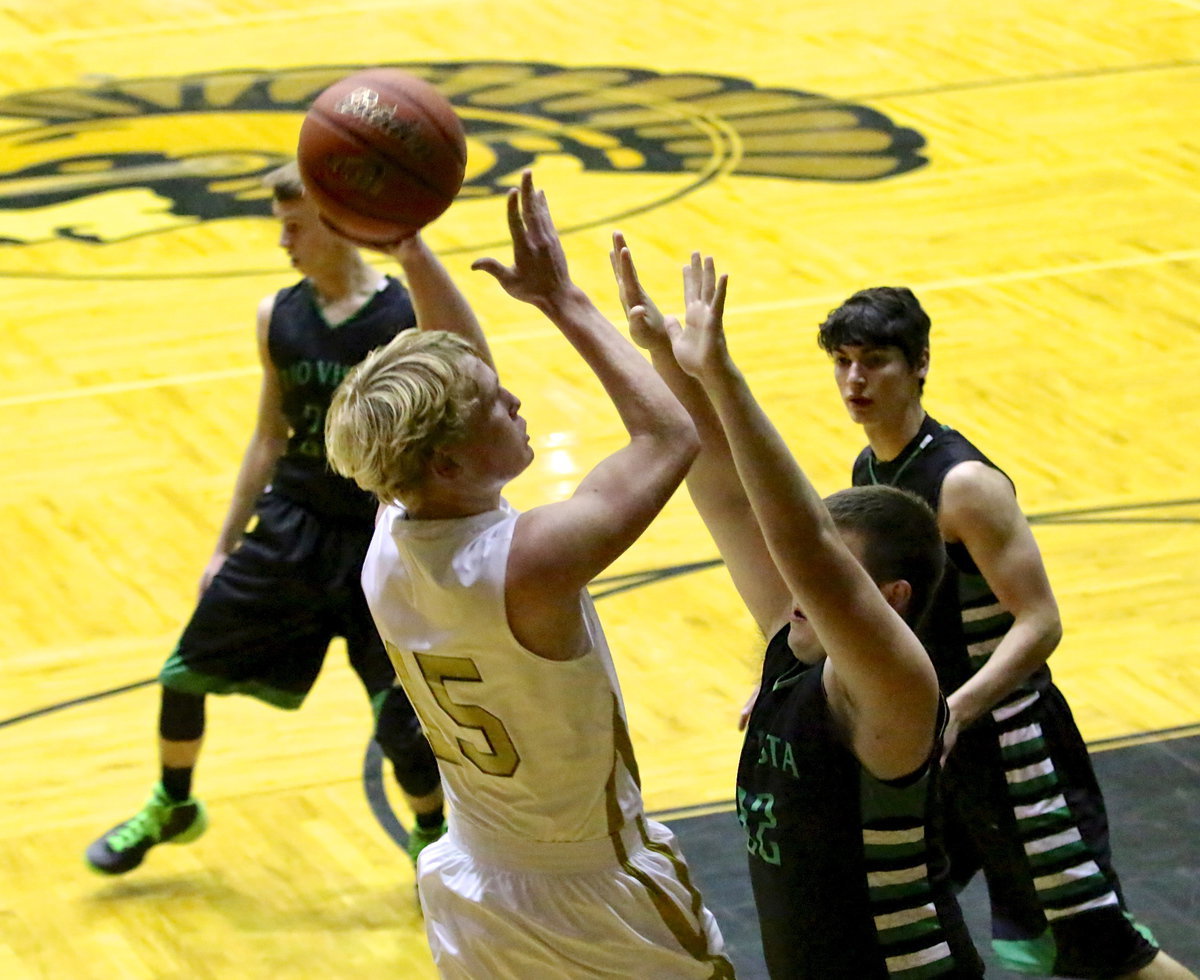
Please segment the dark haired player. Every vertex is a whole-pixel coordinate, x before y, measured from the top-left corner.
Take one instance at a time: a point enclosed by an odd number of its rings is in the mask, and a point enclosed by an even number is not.
[[[943,551],[933,514],[917,497],[886,487],[846,490],[822,502],[759,405],[726,350],[722,318],[726,279],[716,280],[713,264],[696,256],[685,271],[686,329],[660,315],[639,285],[627,250],[618,238],[614,259],[633,336],[650,351],[653,363],[691,413],[701,436],[701,452],[686,478],[688,488],[746,604],[769,643],[739,765],[737,795],[766,962],[773,980],[883,980],[887,978],[978,978],[983,972],[945,873],[933,811],[945,709],[932,664],[909,625],[925,609],[942,569]]]
[[[1155,945],[1147,932],[1129,917],[1111,861],[1104,804],[1086,749],[1066,701],[1051,680],[1046,661],[1062,637],[1059,613],[1038,549],[1009,478],[962,435],[928,416],[921,402],[929,361],[930,318],[907,288],[881,287],[859,291],[833,312],[820,327],[819,344],[832,357],[837,385],[851,418],[863,426],[869,442],[852,467],[854,486],[895,486],[918,494],[935,509],[948,558],[947,571],[920,634],[934,661],[951,710],[945,738],[943,785],[951,875],[961,889],[981,867],[987,879],[992,908],[993,947],[1004,966],[1025,973],[1082,978],[1196,979]]]

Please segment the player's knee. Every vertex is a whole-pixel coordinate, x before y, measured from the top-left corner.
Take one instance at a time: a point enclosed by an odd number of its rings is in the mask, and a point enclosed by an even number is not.
[[[383,753],[392,764],[397,781],[405,792],[411,796],[425,796],[434,791],[440,783],[436,760],[417,719],[401,690],[396,688],[387,693],[380,708],[376,724],[375,738]]]

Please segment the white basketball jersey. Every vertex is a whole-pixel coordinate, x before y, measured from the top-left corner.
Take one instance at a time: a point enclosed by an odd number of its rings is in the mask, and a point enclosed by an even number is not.
[[[642,804],[618,683],[603,632],[589,595],[579,595],[591,647],[583,657],[563,662],[546,660],[521,647],[509,628],[505,607],[505,574],[517,513],[504,502],[499,509],[461,519],[409,520],[401,506],[389,506],[381,516],[363,567],[363,587],[378,628],[438,760],[452,821],[466,837],[497,842],[591,842],[617,834],[641,814]]]

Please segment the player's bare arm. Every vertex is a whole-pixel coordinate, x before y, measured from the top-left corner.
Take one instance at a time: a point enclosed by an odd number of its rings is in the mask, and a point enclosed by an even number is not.
[[[387,253],[397,260],[402,267],[416,316],[418,328],[422,330],[442,330],[456,334],[466,340],[478,353],[479,358],[490,367],[495,367],[490,349],[477,317],[441,261],[420,235],[417,233],[387,248]]]
[[[649,352],[653,366],[692,417],[700,437],[700,452],[688,472],[686,484],[690,497],[715,543],[735,587],[765,638],[772,637],[786,622],[793,606],[789,589],[777,571],[738,475],[722,425],[702,385],[682,370],[675,359],[670,334],[680,329],[677,321],[662,314],[641,283],[626,241],[617,233],[610,258],[633,340]],[[702,322],[723,315],[723,309],[715,308],[715,271],[712,259],[702,262],[697,254],[684,270],[685,316],[688,323],[700,330]]]
[[[699,446],[695,429],[687,413],[643,356],[615,329],[571,279],[564,254],[543,194],[535,189],[528,171],[507,202],[515,262],[510,268],[493,259],[478,260],[473,267],[491,273],[510,295],[536,306],[557,326],[594,372],[616,407],[630,442],[595,466],[568,500],[532,509],[518,519],[509,558],[507,590],[511,626],[523,643],[544,656],[569,657],[578,653],[579,593],[639,537],[680,484]],[[561,641],[568,626],[575,645]]]
[[[865,768],[881,779],[895,778],[912,772],[926,760],[933,743],[938,694],[933,667],[921,645],[848,548],[820,498],[792,456],[779,433],[762,410],[728,352],[720,317],[692,323],[672,339],[678,365],[703,384],[725,431],[738,473],[775,565],[828,656],[825,673],[831,704],[846,728],[853,751]],[[724,276],[712,285],[714,309],[722,309],[725,285]],[[903,583],[893,583],[894,591],[902,591]]]
[[[201,593],[207,588],[225,560],[239,544],[256,502],[268,483],[276,463],[286,448],[290,431],[282,407],[282,392],[277,372],[270,359],[268,347],[268,332],[275,299],[273,295],[261,301],[258,308],[256,329],[258,354],[262,370],[256,424],[242,459],[231,500],[219,534],[216,546],[203,572],[200,585]]]
[[[1014,616],[1014,623],[986,664],[966,683],[950,696],[951,722],[947,740],[949,750],[953,737],[1010,693],[1046,661],[1061,640],[1062,628],[1059,612],[1037,544],[1008,479],[1003,474],[979,462],[967,462],[953,468],[944,481],[939,507],[939,523],[944,539],[964,545],[1003,607]]]

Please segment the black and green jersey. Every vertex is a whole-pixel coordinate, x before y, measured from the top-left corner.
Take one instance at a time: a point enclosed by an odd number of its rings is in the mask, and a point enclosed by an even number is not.
[[[1067,704],[1044,665],[962,732],[942,774],[942,815],[952,878],[960,888],[980,869],[985,870],[992,909],[993,946],[1005,966],[1028,974],[1113,977],[1132,973],[1151,959],[1155,949],[1126,914],[1118,877],[1112,868],[1104,803],[1084,743]],[[946,572],[931,609],[918,631],[934,662],[944,693],[951,694],[983,667],[1013,624],[962,543],[948,543]],[[945,477],[958,463],[975,460],[999,469],[961,434],[926,417],[919,432],[894,460],[881,463],[867,447],[854,462],[854,485],[888,484],[917,493],[937,511]]]
[[[790,652],[787,626],[768,645],[759,695],[750,717],[739,766],[737,791],[739,819],[746,831],[750,873],[768,969],[773,980],[920,980],[927,977],[974,978],[984,975],[949,884],[938,828],[927,816],[933,812],[939,739],[928,763],[907,779],[885,782],[870,776],[845,744],[824,694],[821,664],[803,665]]]
[[[323,517],[366,522],[373,520],[377,502],[353,483],[333,473],[327,463],[324,445],[325,417],[335,389],[347,373],[372,350],[389,342],[398,332],[415,326],[415,317],[407,289],[389,276],[380,290],[351,318],[332,327],[320,312],[312,284],[306,279],[277,293],[269,326],[268,349],[282,386],[283,409],[291,430],[287,447],[271,479],[271,490]]]
[[[948,543],[946,569],[931,608],[917,630],[935,665],[943,691],[951,694],[985,664],[1013,623],[1013,617],[1002,607],[962,543]],[[977,461],[1003,472],[959,433],[927,416],[916,435],[894,460],[880,462],[868,446],[854,462],[852,481],[854,486],[885,484],[914,492],[937,510],[943,481],[950,470],[962,462]],[[1049,669],[1043,666],[1027,682],[1029,689],[1045,689],[1050,682]]]

